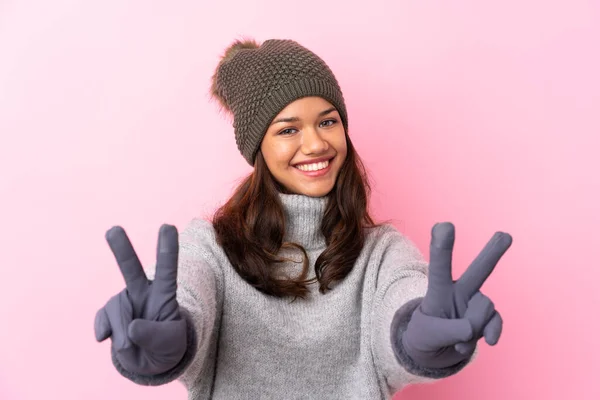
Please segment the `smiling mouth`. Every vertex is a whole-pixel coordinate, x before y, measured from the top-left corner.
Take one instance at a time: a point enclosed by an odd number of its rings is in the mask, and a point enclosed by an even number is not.
[[[325,160],[317,162],[305,164],[298,164],[294,165],[294,168],[296,168],[303,172],[314,172],[323,170],[328,168],[335,156],[327,160]]]
[[[327,160],[325,161],[308,164],[299,164],[294,167],[304,172],[310,172],[319,171],[325,169],[329,166],[331,160]]]

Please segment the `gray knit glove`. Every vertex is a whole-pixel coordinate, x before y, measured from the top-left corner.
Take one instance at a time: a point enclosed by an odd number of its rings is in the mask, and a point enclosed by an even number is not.
[[[483,336],[489,345],[494,345],[498,342],[502,329],[502,319],[489,298],[481,293],[480,289],[512,242],[512,238],[508,233],[497,232],[461,277],[456,281],[452,280],[451,264],[452,252],[455,236],[454,226],[450,223],[443,223],[434,225],[430,247],[430,260],[428,289],[420,304],[415,310],[401,338],[402,345],[407,355],[419,366],[432,369],[452,367],[466,360],[472,356],[478,340]]]
[[[149,376],[160,374],[172,369],[181,361],[186,351],[187,337],[187,322],[182,316],[176,299],[178,248],[178,232],[174,226],[163,225],[160,229],[158,242],[156,276],[152,282],[147,279],[140,262],[124,230],[120,227],[115,227],[106,232],[106,239],[115,256],[126,283],[126,288],[110,299],[106,305],[97,312],[95,320],[95,336],[100,343],[111,336],[113,352],[117,360],[125,370],[131,373]]]

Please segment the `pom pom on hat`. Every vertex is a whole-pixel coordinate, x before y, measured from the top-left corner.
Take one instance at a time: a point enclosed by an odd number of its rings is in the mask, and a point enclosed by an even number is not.
[[[256,40],[248,38],[236,40],[227,47],[222,56],[216,68],[211,81],[211,90],[210,90],[212,98],[218,101],[219,105],[228,112],[232,111],[226,99],[226,97],[222,87],[218,83],[218,75],[221,67],[229,61],[240,51],[246,49],[256,49],[260,47]]]

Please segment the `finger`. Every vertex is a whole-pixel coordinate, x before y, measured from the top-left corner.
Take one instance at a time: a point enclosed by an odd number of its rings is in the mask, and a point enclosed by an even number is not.
[[[439,315],[439,310],[446,306],[446,293],[451,290],[453,281],[451,269],[452,261],[452,254],[455,237],[455,230],[453,224],[449,223],[438,223],[432,227],[430,249],[430,258],[428,278],[428,290],[422,304],[427,313],[431,313],[434,315]]]
[[[476,339],[466,343],[459,343],[455,345],[455,350],[465,355],[473,352],[475,348],[477,341],[483,334],[484,328],[492,318],[495,312],[495,308],[493,302],[479,291],[469,301],[467,309],[465,313],[465,317],[471,325],[473,332],[473,338]]]
[[[485,327],[483,333],[487,344],[492,345],[492,346],[497,344],[502,333],[503,321],[499,313],[497,311]]]
[[[464,273],[457,281],[457,289],[465,298],[469,298],[479,291],[483,284],[490,275],[496,266],[499,260],[512,244],[512,239],[511,235],[501,232],[497,232],[490,240]]]
[[[491,299],[478,291],[478,292],[474,294],[468,303],[467,309],[465,313],[465,318],[470,322],[475,336],[478,337],[483,334],[484,328],[493,316],[495,312],[495,307]]]
[[[128,336],[132,342],[142,348],[156,354],[166,354],[172,349],[186,347],[184,346],[176,346],[175,343],[186,342],[187,324],[184,319],[169,321],[155,321],[140,319],[136,319],[129,325]]]
[[[450,346],[454,345],[461,342],[466,342],[472,339],[473,335],[472,329],[468,320],[464,318],[456,319],[448,319],[429,316],[420,312],[415,312],[409,324],[414,324],[412,331],[414,335],[411,340],[415,348],[422,351],[433,351]]]
[[[129,348],[131,346],[131,342],[127,336],[127,330],[129,325],[133,318],[133,307],[127,296],[127,292],[123,290],[108,301],[104,309],[106,317],[111,328],[111,336],[114,348],[118,350]]]
[[[110,337],[112,332],[110,324],[104,306],[96,313],[94,324],[95,337],[98,342],[101,342],[105,340]]]
[[[456,351],[464,355],[472,354],[475,350],[477,341],[473,340],[472,341],[465,343],[458,343],[454,346]]]
[[[107,231],[106,235],[106,239],[116,259],[126,283],[128,291],[133,294],[138,293],[147,285],[148,281],[141,264],[129,239],[126,233],[122,227],[116,226]]]
[[[157,262],[155,279],[153,284],[156,285],[156,290],[163,294],[175,294],[177,285],[177,275],[178,253],[179,249],[178,242],[178,234],[177,229],[173,226],[164,224],[160,227],[157,249]]]

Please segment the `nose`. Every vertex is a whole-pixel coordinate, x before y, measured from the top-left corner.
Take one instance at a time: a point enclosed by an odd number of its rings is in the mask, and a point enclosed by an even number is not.
[[[329,148],[329,144],[316,129],[304,129],[302,137],[302,149],[303,153],[307,155],[312,154],[320,154],[326,152]]]

